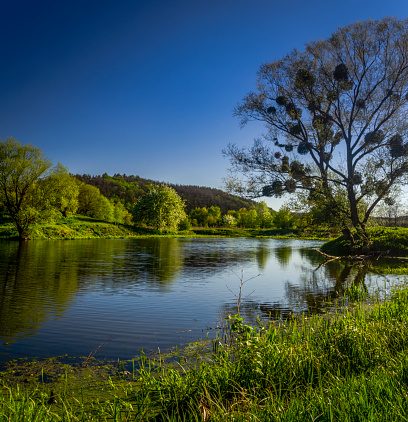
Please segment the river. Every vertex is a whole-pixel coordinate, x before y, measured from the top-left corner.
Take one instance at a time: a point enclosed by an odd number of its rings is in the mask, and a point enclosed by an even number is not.
[[[361,283],[370,290],[381,288],[397,277],[376,275],[336,260],[320,267],[324,258],[314,250],[322,243],[315,241],[235,238],[198,239],[152,238],[144,239],[51,241],[11,242],[0,241],[0,361],[21,357],[38,358],[63,355],[87,356],[100,345],[105,344],[98,351],[98,357],[128,359],[145,350],[164,350],[170,347],[214,335],[217,328],[227,315],[236,313],[240,282],[243,281],[241,311],[248,321],[273,317],[286,317],[289,313],[321,312],[326,301],[341,297],[348,283]]]

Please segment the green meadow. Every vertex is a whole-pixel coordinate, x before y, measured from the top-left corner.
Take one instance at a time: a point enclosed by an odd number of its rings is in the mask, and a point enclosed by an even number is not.
[[[76,215],[78,216],[62,217],[55,223],[48,223],[34,224],[31,228],[29,237],[31,240],[42,239],[81,239],[104,238],[122,238],[164,236],[189,237],[276,237],[285,238],[326,239],[326,231],[323,229],[316,229],[304,232],[296,229],[262,229],[240,228],[210,228],[194,227],[188,230],[180,231],[174,231],[166,229],[160,231],[156,229],[103,221],[90,217]],[[0,239],[6,240],[13,239],[17,239],[18,232],[11,223],[4,223],[0,225]]]

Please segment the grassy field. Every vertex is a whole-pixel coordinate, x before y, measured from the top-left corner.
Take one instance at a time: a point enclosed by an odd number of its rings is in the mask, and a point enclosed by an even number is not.
[[[149,228],[144,228],[120,224],[110,223],[83,216],[72,216],[74,217],[62,218],[54,224],[41,224],[33,225],[30,235],[30,239],[80,239],[103,238],[121,238],[144,237],[162,236],[189,237],[269,237],[292,238],[317,239],[325,239],[327,236],[326,231],[317,229],[313,231],[301,232],[297,230],[281,229],[252,229],[230,228],[194,228],[188,231],[174,232],[167,230],[160,231]],[[0,239],[6,240],[17,237],[17,232],[12,224],[0,224]]]
[[[136,363],[118,364],[117,373],[104,371],[102,366],[65,369],[54,382],[46,383],[40,382],[47,374],[48,368],[39,372],[40,365],[34,369],[27,363],[29,382],[21,382],[21,371],[12,366],[2,373],[0,388],[0,421],[83,421],[87,420],[126,421],[398,421],[408,420],[408,287],[402,287],[394,291],[386,302],[366,304],[366,293],[356,287],[349,290],[345,302],[350,306],[323,316],[293,318],[287,321],[254,327],[248,326],[238,316],[232,317],[226,325],[223,335],[212,343],[211,360],[201,359],[202,353],[197,352],[197,360],[185,359],[176,351],[173,365],[163,364],[157,356],[154,361],[143,358]],[[71,381],[75,373],[83,381],[74,385]]]

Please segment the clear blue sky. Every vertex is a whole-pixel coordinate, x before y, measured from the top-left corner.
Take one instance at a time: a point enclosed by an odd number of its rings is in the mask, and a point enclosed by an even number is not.
[[[254,87],[259,64],[282,56],[294,48],[302,49],[304,42],[329,36],[337,27],[368,18],[375,19],[387,16],[408,17],[408,2],[404,0],[325,0],[292,1],[242,0],[167,0],[32,1],[4,0],[1,5],[0,46],[0,136],[4,139],[11,136],[23,143],[30,143],[42,149],[54,163],[61,162],[73,173],[103,174],[124,173],[174,183],[220,187],[229,162],[221,156],[221,150],[230,142],[247,145],[264,130],[261,124],[251,124],[240,130],[238,120],[232,116],[233,107]]]

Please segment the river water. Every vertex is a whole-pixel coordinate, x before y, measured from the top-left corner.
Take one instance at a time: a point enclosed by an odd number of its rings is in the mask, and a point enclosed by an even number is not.
[[[325,259],[314,250],[322,243],[315,241],[260,239],[197,239],[152,238],[148,239],[51,241],[11,242],[0,242],[0,361],[21,357],[87,356],[100,345],[106,342],[98,351],[98,357],[128,359],[145,350],[164,350],[175,345],[214,336],[217,327],[227,315],[236,313],[240,283],[243,279],[241,311],[249,321],[274,317],[286,317],[289,313],[320,312],[325,302],[342,296],[347,285],[360,282],[370,290],[380,288],[397,277],[372,275],[365,270],[336,261],[320,266]]]

